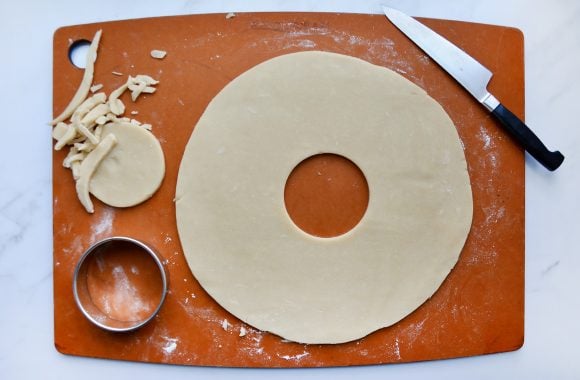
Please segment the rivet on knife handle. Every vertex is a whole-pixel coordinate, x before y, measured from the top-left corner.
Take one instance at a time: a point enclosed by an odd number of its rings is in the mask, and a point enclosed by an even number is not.
[[[499,120],[504,127],[524,148],[533,157],[550,171],[557,169],[563,163],[564,157],[559,151],[553,152],[547,149],[537,136],[518,118],[487,91],[487,86],[493,74],[485,67],[462,50],[441,36],[413,18],[395,9],[383,6],[383,10],[388,19],[411,40],[424,51],[481,103]]]

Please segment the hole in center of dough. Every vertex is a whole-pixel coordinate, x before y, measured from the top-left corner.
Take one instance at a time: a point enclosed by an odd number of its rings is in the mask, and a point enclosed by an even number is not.
[[[292,221],[303,231],[312,235],[325,238],[339,236],[351,230],[359,223],[367,209],[369,198],[368,184],[364,175],[358,166],[348,159],[339,155],[327,153],[312,156],[304,160],[295,167],[288,178],[285,187],[284,196],[286,209]]]

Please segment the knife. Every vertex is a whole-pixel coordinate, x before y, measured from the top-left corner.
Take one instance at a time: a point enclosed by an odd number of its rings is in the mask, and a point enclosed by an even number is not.
[[[435,32],[411,17],[395,9],[383,6],[383,10],[388,19],[411,40],[434,60],[497,118],[501,124],[523,147],[527,152],[546,168],[551,171],[556,170],[562,163],[565,157],[558,151],[550,151],[526,124],[504,106],[492,94],[487,91],[487,86],[492,76],[492,72],[462,50]]]

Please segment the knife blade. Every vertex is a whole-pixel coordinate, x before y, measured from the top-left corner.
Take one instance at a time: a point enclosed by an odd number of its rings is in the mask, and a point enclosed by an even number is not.
[[[518,141],[529,154],[550,171],[555,171],[562,163],[565,157],[558,151],[550,151],[526,124],[510,111],[496,98],[487,90],[487,86],[493,75],[491,71],[462,50],[426,26],[400,11],[383,5],[383,10],[387,18],[404,34],[436,62],[486,108],[500,123],[509,134]]]

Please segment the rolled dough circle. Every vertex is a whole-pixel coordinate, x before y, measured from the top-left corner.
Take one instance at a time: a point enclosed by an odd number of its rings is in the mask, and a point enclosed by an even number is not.
[[[441,106],[416,85],[392,71],[352,57],[322,52],[303,52],[278,57],[257,65],[228,84],[211,102],[198,122],[186,147],[179,171],[176,193],[176,213],[179,236],[189,267],[204,289],[222,306],[241,320],[257,328],[301,343],[340,343],[356,339],[401,320],[433,295],[456,263],[469,231],[472,218],[472,195],[463,149],[455,127]],[[336,153],[351,160],[365,173],[370,193],[367,211],[357,227],[335,238],[318,238],[305,233],[293,224],[284,207],[284,186],[289,173],[303,159],[319,153]]]
[[[129,123],[118,122],[103,125],[102,138],[111,133],[115,135],[117,142],[115,146],[100,163],[90,181],[89,190],[96,198],[109,205],[116,207],[130,207],[146,201],[155,193],[161,184],[165,173],[165,164],[163,152],[159,141],[148,131],[141,127]]]

